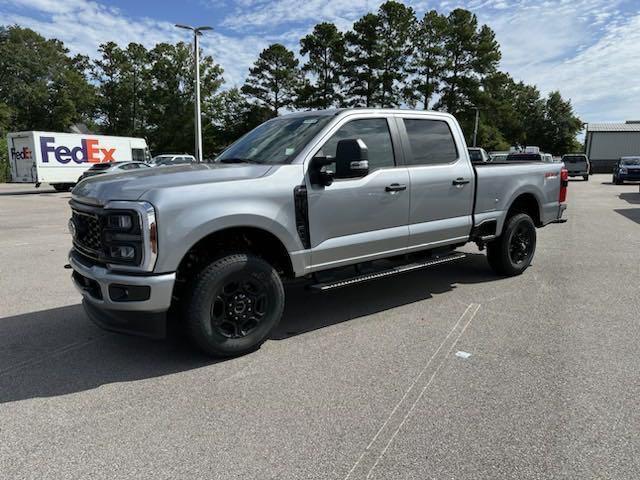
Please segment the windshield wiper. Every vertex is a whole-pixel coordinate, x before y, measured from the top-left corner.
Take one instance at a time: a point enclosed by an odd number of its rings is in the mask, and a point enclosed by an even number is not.
[[[227,158],[219,159],[220,163],[246,163],[257,164],[261,164],[262,162],[253,159],[236,157],[229,157],[231,158]]]

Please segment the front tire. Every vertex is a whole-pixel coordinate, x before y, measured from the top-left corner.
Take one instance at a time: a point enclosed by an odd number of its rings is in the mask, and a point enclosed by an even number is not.
[[[534,256],[536,244],[536,231],[534,222],[529,215],[521,213],[508,218],[506,222],[501,236],[487,245],[487,258],[490,265],[494,271],[500,275],[509,276],[513,276],[521,274],[530,264]]]
[[[279,275],[269,263],[254,255],[244,253],[228,255],[213,261],[197,275],[187,292],[185,304],[185,313],[188,333],[197,346],[207,354],[217,357],[228,357],[242,355],[255,350],[267,339],[269,334],[278,324],[282,316],[285,299],[284,289]]]

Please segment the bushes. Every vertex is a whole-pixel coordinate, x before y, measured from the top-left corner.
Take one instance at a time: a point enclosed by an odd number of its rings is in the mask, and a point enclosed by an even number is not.
[[[0,183],[8,182],[10,178],[10,174],[6,138],[0,138]]]

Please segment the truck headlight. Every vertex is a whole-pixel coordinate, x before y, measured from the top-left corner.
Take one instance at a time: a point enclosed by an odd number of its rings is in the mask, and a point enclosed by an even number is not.
[[[129,214],[110,214],[107,218],[107,228],[127,231],[132,228],[133,224],[132,216]]]
[[[158,241],[155,209],[150,203],[142,201],[110,201],[105,206],[105,211],[103,239],[105,246],[105,252],[108,257],[106,261],[108,267],[117,270],[150,272],[154,270],[158,252]]]

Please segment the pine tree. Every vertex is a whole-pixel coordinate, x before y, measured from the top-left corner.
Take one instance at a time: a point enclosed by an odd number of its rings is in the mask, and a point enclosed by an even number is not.
[[[298,62],[293,53],[284,46],[276,43],[271,45],[261,52],[258,59],[250,70],[250,73],[242,89],[243,93],[257,100],[259,104],[265,105],[271,109],[274,116],[278,115],[281,108],[290,107],[295,103],[297,87],[299,82]]]
[[[299,97],[299,105],[311,108],[320,108],[324,109],[342,105],[343,99],[341,88],[341,80],[344,69],[345,55],[345,46],[344,37],[334,24],[325,22],[316,25],[311,33],[301,39],[300,55],[308,55],[308,61],[303,65],[302,72],[314,75],[314,81],[302,85]]]
[[[414,76],[413,80],[405,95],[406,100],[411,105],[415,105],[418,100],[425,110],[429,109],[430,102],[433,96],[438,93],[441,79],[444,69],[444,40],[447,22],[445,17],[434,10],[427,12],[415,28],[413,37],[416,47],[410,67],[410,71]]]

